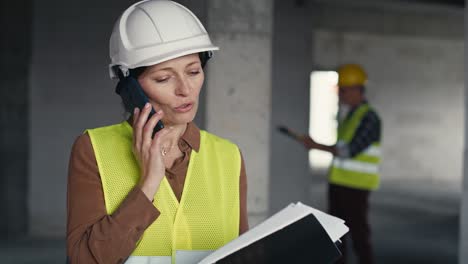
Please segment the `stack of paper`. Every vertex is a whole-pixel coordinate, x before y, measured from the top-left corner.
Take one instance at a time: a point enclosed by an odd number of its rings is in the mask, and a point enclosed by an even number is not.
[[[336,250],[337,255],[323,259],[339,256],[339,252],[333,244],[348,232],[348,228],[341,219],[327,214],[299,202],[288,206],[237,238],[204,258],[198,263],[203,264],[208,264],[215,263],[233,254],[238,254],[238,252],[254,244],[258,245],[264,240],[268,240],[269,245],[259,245],[269,251],[279,251],[276,249],[289,246],[287,245],[277,245],[286,242],[294,241],[294,236],[298,236],[298,243],[305,244],[310,244],[303,239],[301,241],[299,236],[302,236],[312,229],[315,229],[314,234],[324,233],[323,230],[328,234],[329,240],[324,235],[320,237],[309,237],[313,243],[321,243],[314,249],[319,250],[318,248],[328,246],[332,251]],[[288,234],[280,236],[276,235],[274,239],[266,237],[271,237],[280,232]],[[277,256],[281,256],[281,252],[267,252],[267,254],[273,253]],[[313,245],[310,245],[310,250],[314,250]],[[295,253],[295,257],[301,254]],[[285,251],[289,254],[291,250]],[[310,221],[302,221],[308,219]]]

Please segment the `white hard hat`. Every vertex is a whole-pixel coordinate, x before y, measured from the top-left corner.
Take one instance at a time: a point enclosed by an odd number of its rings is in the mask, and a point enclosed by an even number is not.
[[[128,70],[144,66],[149,66],[182,56],[190,54],[208,51],[218,50],[219,48],[213,45],[206,30],[196,16],[187,8],[177,3],[167,0],[145,0],[136,3],[126,9],[115,24],[113,30],[110,40],[110,54],[111,62],[109,66],[111,78],[117,78],[118,74],[115,70],[115,66],[118,66],[124,75],[128,75]]]

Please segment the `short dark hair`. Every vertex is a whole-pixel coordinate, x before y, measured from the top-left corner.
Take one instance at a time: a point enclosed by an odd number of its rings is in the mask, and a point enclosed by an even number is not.
[[[205,51],[207,52],[200,52],[198,53],[200,60],[202,68],[204,68],[208,60],[212,57],[212,53],[209,51]],[[136,79],[146,70],[148,66],[141,66],[143,67],[138,67],[133,69],[129,69],[129,75],[135,78]],[[121,78],[121,75],[119,75],[119,78]]]
[[[204,52],[200,52],[198,53],[200,60],[202,68],[204,68],[207,62],[212,56],[213,53],[210,51],[206,51]]]
[[[129,69],[129,76],[134,77],[132,78],[138,79],[141,74],[149,67],[147,66],[143,66],[141,67],[136,68],[132,69]]]

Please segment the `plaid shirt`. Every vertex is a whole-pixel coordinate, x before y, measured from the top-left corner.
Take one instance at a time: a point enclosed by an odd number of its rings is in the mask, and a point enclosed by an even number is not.
[[[381,121],[379,117],[375,111],[369,110],[363,118],[355,133],[353,138],[349,144],[337,144],[337,156],[343,158],[351,158],[357,155],[371,145],[373,142],[380,141],[381,137]],[[348,113],[346,118],[350,118],[351,116],[357,108],[357,107]]]

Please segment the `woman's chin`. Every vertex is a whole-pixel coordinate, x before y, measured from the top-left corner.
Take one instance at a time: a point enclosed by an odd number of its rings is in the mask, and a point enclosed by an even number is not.
[[[171,126],[182,125],[192,122],[194,120],[195,116],[193,113],[186,113],[184,114],[178,114],[169,120],[163,121],[163,123]]]

